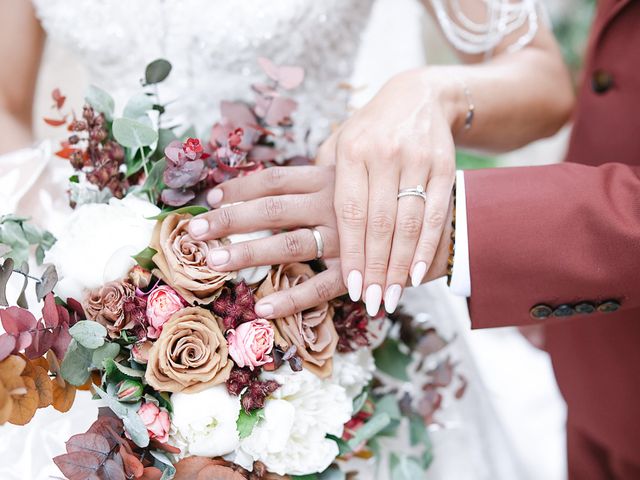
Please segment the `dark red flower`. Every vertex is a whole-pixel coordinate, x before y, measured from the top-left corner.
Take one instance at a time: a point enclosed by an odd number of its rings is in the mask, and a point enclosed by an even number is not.
[[[229,393],[233,395],[239,396],[245,388],[249,386],[251,382],[257,380],[258,371],[252,371],[247,368],[239,368],[234,366],[226,383],[226,386]]]
[[[266,381],[255,381],[249,385],[241,400],[241,403],[245,411],[247,412],[264,407],[264,403],[267,397],[278,389],[281,386],[276,381],[272,380]]]
[[[222,318],[226,330],[235,328],[241,323],[255,320],[257,316],[254,311],[255,303],[255,299],[253,293],[246,283],[243,281],[231,288],[224,288],[220,295],[213,304],[213,310],[218,316]]]
[[[192,160],[195,160],[199,154],[203,153],[203,147],[199,139],[195,138],[188,138],[187,141],[182,144],[182,147],[187,157]]]
[[[354,351],[360,348],[368,346],[370,342],[368,330],[369,318],[363,303],[356,303],[349,301],[340,301],[336,303],[333,321],[339,337],[337,349],[342,353]]]

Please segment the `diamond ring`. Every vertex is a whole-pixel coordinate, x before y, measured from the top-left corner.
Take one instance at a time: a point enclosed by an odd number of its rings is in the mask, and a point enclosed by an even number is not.
[[[417,187],[407,188],[401,189],[398,194],[397,198],[399,199],[403,197],[410,196],[417,196],[421,198],[426,202],[427,197],[423,185],[418,185]]]

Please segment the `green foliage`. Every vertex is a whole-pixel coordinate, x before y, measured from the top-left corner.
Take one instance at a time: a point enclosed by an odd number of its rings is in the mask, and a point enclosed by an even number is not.
[[[112,97],[105,91],[94,85],[90,85],[85,97],[86,102],[94,108],[98,112],[103,113],[107,121],[112,121],[115,107],[115,103]]]
[[[154,102],[150,96],[141,92],[130,98],[125,107],[123,113],[124,117],[138,121],[142,117],[148,118],[147,112],[153,109]]]
[[[133,404],[126,404],[118,401],[115,395],[115,385],[109,384],[106,392],[97,386],[93,386],[96,393],[117,416],[122,419],[126,430],[134,443],[139,447],[144,448],[148,446],[150,441],[147,429],[137,412],[140,406],[140,402]]]
[[[158,132],[151,127],[139,121],[128,118],[119,118],[113,121],[112,132],[115,140],[123,146],[136,151],[146,146],[150,146],[158,140]]]
[[[499,166],[499,162],[495,158],[484,156],[466,151],[458,150],[456,152],[456,168],[464,170],[474,169],[493,168]]]
[[[159,214],[156,216],[148,218],[154,220],[164,220],[168,215],[173,214],[190,214],[194,216],[207,212],[209,210],[205,207],[199,206],[187,206],[176,209],[165,209]]]
[[[90,369],[92,362],[92,352],[78,343],[75,339],[71,340],[61,366],[61,375],[67,382],[75,386],[83,385],[89,378],[90,374]]]
[[[387,338],[374,352],[375,363],[378,369],[387,374],[402,381],[408,381],[409,379],[407,372],[407,368],[411,361],[410,356],[400,350],[400,345],[399,341],[392,338]]]
[[[252,411],[248,413],[243,409],[241,409],[237,422],[237,429],[239,434],[239,438],[243,439],[249,436],[253,430],[253,429],[261,419],[264,419],[264,409],[257,409]]]
[[[82,320],[74,324],[69,330],[70,335],[82,346],[88,349],[93,350],[98,348],[104,345],[105,339],[107,332],[106,328],[102,325],[92,320]]]
[[[164,59],[157,59],[147,65],[145,72],[145,78],[146,84],[155,84],[159,83],[163,81],[167,78],[171,71],[172,67],[171,63]]]
[[[140,193],[146,194],[151,202],[155,204],[157,201],[162,191],[166,186],[163,180],[163,176],[166,166],[166,159],[162,158],[154,163],[147,176],[144,183],[140,189]]]
[[[390,477],[396,480],[414,480],[420,478],[424,478],[424,471],[419,461],[415,457],[407,455],[397,455],[392,452],[390,459]]]
[[[106,343],[100,347],[99,347],[92,352],[92,363],[93,367],[102,369],[104,364],[104,360],[112,360],[116,358],[120,351],[120,346],[116,343]]]
[[[154,267],[155,269],[155,264],[152,259],[157,252],[156,250],[150,247],[146,247],[146,248],[134,256],[133,258],[141,267],[151,271]]]
[[[42,264],[45,253],[56,241],[55,237],[49,232],[41,229],[28,222],[29,218],[12,215],[0,216],[0,247],[5,247],[0,249],[0,257],[8,258],[12,258],[17,266],[28,261],[30,248],[36,246],[35,254],[38,265]]]

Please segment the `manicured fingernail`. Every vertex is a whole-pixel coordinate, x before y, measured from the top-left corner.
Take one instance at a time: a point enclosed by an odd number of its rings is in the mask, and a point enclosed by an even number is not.
[[[225,249],[214,250],[210,251],[209,256],[209,260],[210,264],[216,266],[220,266],[225,264],[229,262],[230,257],[230,253]]]
[[[260,317],[267,317],[271,316],[274,312],[274,306],[268,303],[257,303],[255,307],[255,313]]]
[[[202,236],[207,232],[209,228],[209,224],[207,220],[200,218],[196,218],[191,220],[189,224],[189,231],[193,236],[198,237]]]
[[[207,202],[208,202],[210,206],[214,207],[218,205],[222,200],[223,198],[223,194],[224,194],[222,190],[218,188],[217,188],[210,190],[207,195]]]
[[[363,281],[362,276],[360,272],[356,270],[352,270],[349,274],[347,278],[347,284],[349,296],[352,301],[356,302],[360,300],[362,292],[362,285]]]
[[[411,282],[413,287],[417,287],[421,284],[423,280],[427,270],[427,266],[425,262],[418,262],[413,268],[411,276]]]
[[[374,284],[368,287],[366,291],[365,298],[366,309],[369,316],[374,316],[378,313],[382,299],[382,290],[380,285]]]
[[[395,284],[388,287],[385,293],[384,302],[385,310],[389,313],[393,313],[396,309],[398,305],[402,291],[402,288],[400,284]]]

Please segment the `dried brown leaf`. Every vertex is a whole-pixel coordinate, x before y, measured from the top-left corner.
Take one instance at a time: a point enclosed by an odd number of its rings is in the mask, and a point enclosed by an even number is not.
[[[76,394],[76,388],[63,380],[63,385],[61,386],[59,381],[55,381],[51,382],[53,392],[53,397],[52,404],[54,408],[60,412],[66,412],[70,409],[74,402]]]
[[[156,467],[146,467],[145,466],[143,475],[138,479],[141,480],[160,480],[162,476],[162,471]],[[174,479],[176,478],[175,476]]]
[[[24,375],[33,379],[35,384],[38,395],[38,408],[44,408],[52,404],[53,400],[53,383],[48,375],[48,371],[41,367],[31,365],[29,374]]]
[[[13,407],[13,401],[8,389],[5,386],[1,379],[0,381],[0,425],[1,425],[7,422],[11,414]]]
[[[181,459],[178,463],[174,465],[176,469],[176,473],[173,480],[188,480],[195,479],[198,473],[199,472],[212,463],[210,458],[194,456]]]
[[[24,370],[26,366],[26,361],[19,356],[15,355],[10,355],[0,363],[0,379],[4,379],[10,377],[15,377],[21,375]]]
[[[113,459],[108,459],[101,468],[100,473],[100,478],[107,480],[126,480],[125,472],[122,465],[118,463]]]
[[[72,453],[80,451],[85,451],[97,455],[102,459],[106,458],[110,451],[110,447],[108,441],[101,435],[94,433],[83,433],[72,436],[68,441],[67,439],[66,446],[67,453]]]
[[[9,379],[3,379],[3,382],[10,392],[17,390],[25,390],[25,393],[16,395],[12,394],[13,406],[11,414],[9,418],[9,422],[15,425],[26,425],[33,417],[38,407],[39,398],[35,383],[33,379],[29,377],[14,377]]]

